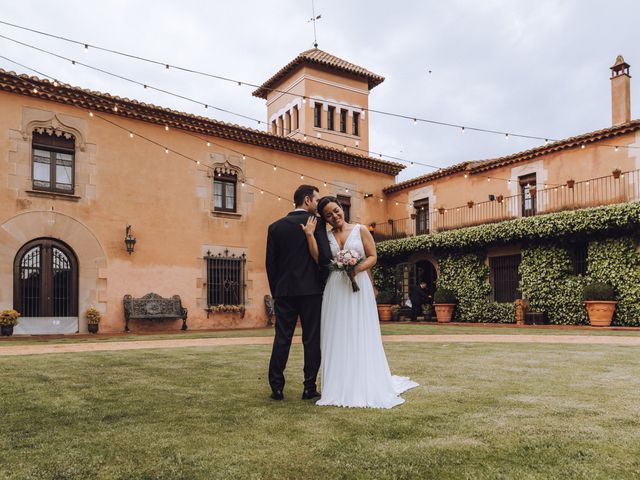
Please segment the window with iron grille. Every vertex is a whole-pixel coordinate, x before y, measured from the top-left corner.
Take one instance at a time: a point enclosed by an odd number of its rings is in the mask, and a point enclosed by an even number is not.
[[[358,112],[354,112],[352,118],[352,135],[359,136],[359,121],[360,115]]]
[[[587,242],[574,243],[576,244],[571,245],[568,251],[572,261],[573,274],[578,275],[587,275],[587,269],[588,245]]]
[[[340,113],[340,132],[342,133],[346,133],[347,125],[347,110],[341,108]]]
[[[38,190],[74,194],[74,173],[75,141],[73,135],[59,136],[43,131],[41,132],[33,132],[32,149],[32,184],[34,190]]]
[[[320,128],[321,126],[321,120],[322,104],[316,103],[314,107],[314,127]]]
[[[214,211],[231,212],[236,212],[236,194],[237,178],[235,175],[218,173],[215,174],[214,181]]]
[[[346,222],[350,222],[351,197],[348,196],[338,195],[337,198],[341,205],[344,212],[344,221]]]
[[[327,129],[330,130],[334,130],[335,107],[331,106],[329,106],[327,110]]]
[[[426,199],[422,199],[414,202],[414,207],[416,210],[415,216],[416,228],[416,235],[429,234],[429,202],[428,198]]]
[[[535,195],[536,187],[536,174],[533,174],[519,177],[519,181],[521,198],[521,208],[523,217],[532,216],[536,214],[536,199]]]
[[[521,254],[490,258],[490,280],[492,288],[492,296],[494,301],[499,302],[512,302],[520,298],[520,293],[518,290],[520,278],[518,269],[521,261]]]
[[[207,266],[207,299],[208,305],[244,305],[245,301],[245,274],[246,254],[238,256],[234,254],[230,255],[227,249],[224,254],[212,255],[209,251],[205,258]]]

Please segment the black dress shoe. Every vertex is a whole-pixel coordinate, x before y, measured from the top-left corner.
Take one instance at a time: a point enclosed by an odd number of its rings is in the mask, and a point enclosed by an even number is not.
[[[321,394],[315,389],[313,390],[304,390],[302,396],[302,400],[307,400],[316,398],[321,397]]]
[[[272,398],[274,400],[283,400],[284,396],[282,391],[280,390],[274,390],[271,395],[270,398]]]

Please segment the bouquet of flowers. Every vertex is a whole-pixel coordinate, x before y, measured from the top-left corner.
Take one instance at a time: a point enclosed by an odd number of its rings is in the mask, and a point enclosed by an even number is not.
[[[341,271],[347,274],[351,282],[352,286],[353,292],[358,292],[360,289],[355,280],[355,267],[364,260],[357,251],[351,250],[340,250],[335,258],[331,260],[330,268],[334,271]]]

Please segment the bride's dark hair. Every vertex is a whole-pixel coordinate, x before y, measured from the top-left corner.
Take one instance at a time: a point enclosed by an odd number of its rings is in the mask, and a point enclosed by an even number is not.
[[[320,217],[320,218],[324,219],[323,209],[330,203],[335,203],[341,208],[343,207],[342,206],[340,202],[337,197],[331,196],[323,196],[318,202],[317,207],[317,211]]]

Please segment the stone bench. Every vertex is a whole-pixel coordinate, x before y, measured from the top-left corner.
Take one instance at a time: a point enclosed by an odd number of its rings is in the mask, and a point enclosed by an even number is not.
[[[187,309],[182,307],[181,300],[179,295],[175,295],[170,298],[164,298],[154,293],[150,293],[140,298],[134,298],[130,295],[125,295],[123,299],[125,319],[125,332],[130,332],[128,325],[131,319],[152,320],[178,319],[182,319],[183,323],[181,330],[187,330]]]

